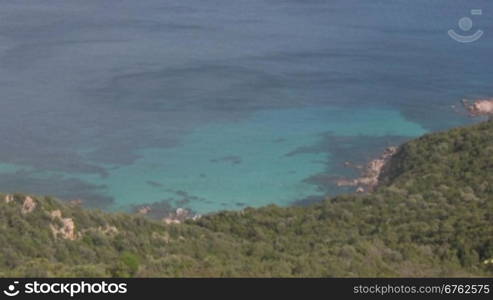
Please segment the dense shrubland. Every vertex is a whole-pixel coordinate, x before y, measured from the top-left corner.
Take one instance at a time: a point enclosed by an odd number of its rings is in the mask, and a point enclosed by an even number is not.
[[[5,195],[0,196],[0,276],[207,276],[493,276],[493,264],[483,263],[493,257],[493,120],[466,128],[460,128],[441,133],[430,134],[402,145],[385,169],[378,189],[370,194],[358,194],[337,196],[307,207],[282,207],[271,206],[234,212],[222,212],[178,225],[166,225],[140,216],[124,214],[110,214],[61,203],[48,197],[36,199],[37,207],[30,213],[21,213],[24,196],[18,194],[8,204],[3,200]],[[54,236],[50,225],[62,226],[49,214],[55,210],[61,210],[63,217],[74,221],[78,238],[74,240]]]

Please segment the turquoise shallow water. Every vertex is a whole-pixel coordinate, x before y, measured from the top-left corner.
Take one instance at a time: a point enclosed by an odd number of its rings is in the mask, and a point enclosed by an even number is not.
[[[186,207],[198,213],[208,213],[221,210],[240,209],[247,206],[256,207],[272,204],[287,205],[314,195],[323,196],[323,192],[304,180],[317,173],[339,174],[338,166],[334,166],[329,148],[321,148],[314,151],[302,151],[307,147],[313,147],[320,143],[326,133],[335,132],[340,136],[357,138],[361,136],[370,137],[400,136],[412,138],[421,135],[427,131],[418,124],[406,120],[399,112],[389,109],[378,110],[369,108],[352,111],[327,107],[312,107],[299,109],[267,110],[255,113],[249,117],[235,122],[211,123],[195,130],[184,137],[178,146],[164,149],[154,148],[143,149],[138,152],[139,157],[133,164],[122,166],[107,164],[108,173],[104,176],[51,171],[35,170],[10,164],[1,164],[0,173],[27,172],[32,178],[71,179],[82,180],[102,187],[99,193],[117,200],[105,209],[118,210],[129,210],[133,206],[165,201],[174,207]],[[331,186],[333,182],[327,181],[327,186]]]
[[[96,176],[84,176],[87,181],[108,186],[106,193],[118,200],[112,208],[120,208],[141,203],[165,201],[179,207],[186,207],[200,213],[205,213],[226,209],[237,209],[247,206],[257,207],[273,203],[281,205],[286,205],[309,196],[321,194],[314,185],[302,181],[314,174],[330,171],[330,154],[327,149],[320,149],[320,153],[301,153],[289,155],[292,151],[319,143],[323,133],[334,131],[340,135],[357,137],[361,135],[374,137],[392,135],[414,137],[427,132],[419,125],[408,121],[398,112],[389,109],[377,110],[369,108],[364,110],[354,111],[323,107],[262,111],[240,121],[208,125],[197,129],[183,139],[179,146],[167,149],[146,149],[139,152],[140,157],[134,164],[113,169],[107,178]]]

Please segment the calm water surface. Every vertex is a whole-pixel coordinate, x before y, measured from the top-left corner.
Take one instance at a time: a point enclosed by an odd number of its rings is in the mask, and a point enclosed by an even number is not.
[[[117,0],[30,0],[0,0],[0,191],[55,195],[63,199],[83,199],[88,205],[108,209],[128,209],[133,205],[160,202],[175,207],[186,207],[200,213],[270,204],[289,205],[347,191],[334,187],[333,178],[355,174],[342,166],[344,161],[365,162],[384,148],[431,131],[440,130],[472,122],[451,109],[460,99],[493,95],[491,54],[493,50],[493,1],[419,0],[408,1],[332,0],[207,0]],[[458,43],[448,37],[447,30],[458,29],[457,20],[469,15],[475,24],[470,33],[480,29],[486,33],[480,40],[469,44]],[[483,16],[470,16],[472,8],[482,8]]]

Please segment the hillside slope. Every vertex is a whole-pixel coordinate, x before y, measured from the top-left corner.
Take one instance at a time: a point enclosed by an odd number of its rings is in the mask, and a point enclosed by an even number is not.
[[[40,198],[0,195],[0,276],[273,276],[493,276],[493,264],[484,262],[493,257],[493,120],[466,128],[460,128],[441,133],[430,134],[402,145],[387,165],[381,179],[382,185],[371,194],[346,195],[335,197],[308,207],[282,207],[271,206],[234,212],[223,212],[183,224],[167,225],[138,216],[125,214],[110,214],[61,203],[48,197]]]

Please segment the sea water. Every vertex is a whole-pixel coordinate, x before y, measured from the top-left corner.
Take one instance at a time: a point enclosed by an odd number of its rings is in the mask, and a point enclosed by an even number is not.
[[[491,97],[493,67],[490,62],[493,26],[488,14],[493,5],[490,1],[436,1],[242,0],[118,1],[0,0],[0,187],[0,191],[53,195],[65,200],[81,199],[89,206],[113,210],[128,210],[135,206],[159,203],[188,208],[200,213],[272,204],[285,205],[301,203],[352,190],[335,186],[335,179],[347,176],[356,176],[357,172],[344,167],[345,160],[364,164],[385,148],[429,132],[471,123],[470,119],[455,111],[461,98]],[[475,23],[471,31],[484,30],[481,40],[466,44],[454,41],[446,34],[449,29],[459,30],[457,20],[470,16]],[[471,16],[470,9],[483,9],[483,16]]]

